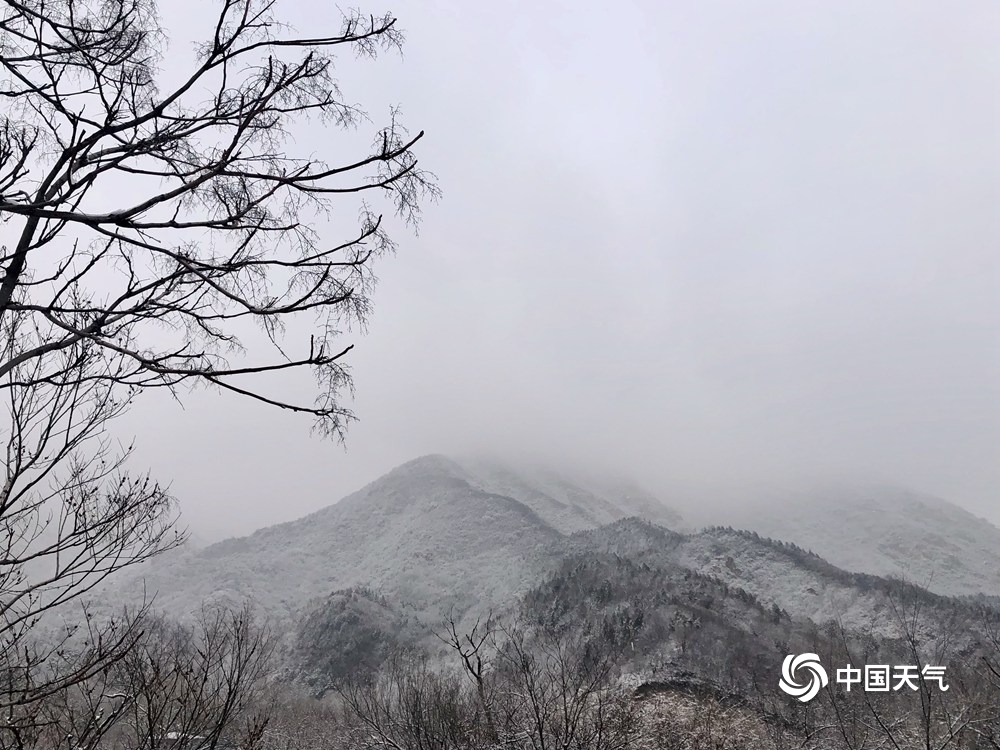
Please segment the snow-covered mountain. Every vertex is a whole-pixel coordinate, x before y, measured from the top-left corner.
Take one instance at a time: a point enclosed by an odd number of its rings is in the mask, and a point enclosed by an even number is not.
[[[531,587],[567,554],[583,548],[684,567],[723,580],[791,613],[817,621],[843,616],[859,623],[869,616],[873,602],[858,590],[869,586],[864,577],[850,576],[844,571],[896,577],[945,595],[1000,593],[1000,529],[936,498],[889,490],[796,496],[796,503],[748,505],[730,513],[727,524],[795,544],[782,544],[722,528],[682,535],[679,515],[643,490],[620,483],[575,482],[549,471],[516,469],[489,460],[459,460],[433,455],[411,460],[337,503],[304,518],[203,547],[192,546],[146,565],[140,575],[117,581],[116,601],[141,599],[143,591],[156,594],[156,606],[174,612],[187,611],[205,601],[253,599],[263,611],[280,619],[295,617],[336,591],[364,586],[420,619],[435,620],[455,609],[502,607]],[[636,517],[656,524],[622,521]]]
[[[119,582],[116,596],[128,600],[140,597],[143,590],[156,594],[156,606],[175,612],[190,610],[202,601],[253,599],[262,610],[279,618],[294,617],[307,602],[340,590],[364,585],[419,614],[436,617],[454,608],[501,606],[529,586],[555,563],[564,534],[638,514],[662,521],[678,519],[677,515],[648,495],[632,487],[611,484],[583,486],[545,471],[524,472],[484,461],[458,461],[434,454],[410,461],[339,502],[300,520],[268,527],[246,537],[231,539],[152,562],[136,577]]]
[[[1000,529],[989,522],[937,497],[884,486],[855,487],[841,486],[781,495],[761,501],[749,501],[738,509],[719,516],[721,523],[755,531],[766,536],[793,542],[816,553],[831,563],[847,570],[901,578],[935,592],[950,595],[986,593],[1000,596]]]
[[[870,510],[871,502],[823,518],[823,505],[801,506],[801,515],[778,514],[788,543],[726,526],[683,532],[679,516],[647,493],[617,482],[575,482],[547,471],[514,469],[495,462],[426,456],[400,466],[342,501],[301,519],[204,547],[193,545],[150,562],[136,576],[119,580],[104,601],[135,602],[146,592],[156,594],[155,606],[181,616],[206,602],[250,600],[281,625],[291,674],[319,687],[345,672],[375,668],[396,647],[427,646],[448,616],[469,621],[489,611],[507,613],[523,608],[537,618],[569,618],[567,627],[586,627],[633,638],[628,622],[643,622],[636,670],[645,658],[651,675],[674,668],[686,642],[709,652],[720,639],[770,662],[791,635],[805,645],[819,627],[833,623],[891,640],[897,636],[901,612],[917,604],[923,613],[919,636],[930,643],[958,619],[967,624],[978,615],[971,604],[870,574],[890,572],[918,533],[934,550],[952,550],[958,560],[952,583],[966,573],[986,585],[997,568],[981,566],[953,540],[973,533],[967,514],[945,504],[913,506],[909,498],[879,505],[878,523],[854,516]],[[869,554],[845,566],[862,572],[848,572],[814,553],[823,550]],[[891,543],[887,549],[855,550],[860,529]],[[768,515],[757,513],[745,525],[766,531]],[[981,528],[973,541],[987,550],[992,532]],[[935,524],[940,538],[928,536]]]
[[[708,528],[696,533],[679,534],[633,518],[576,534],[572,538],[576,550],[609,554],[662,568],[687,570],[720,582],[733,589],[746,592],[764,607],[774,607],[794,617],[818,624],[836,622],[848,628],[890,635],[897,634],[899,613],[917,599],[931,620],[942,621],[957,605],[956,601],[904,582],[863,573],[851,573],[794,544],[763,537],[754,532],[721,527]]]

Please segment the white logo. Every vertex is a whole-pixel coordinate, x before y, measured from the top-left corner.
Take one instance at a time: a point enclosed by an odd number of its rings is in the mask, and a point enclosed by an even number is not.
[[[809,701],[816,697],[821,689],[828,685],[828,676],[817,655],[813,653],[804,653],[797,655],[787,655],[783,661],[781,678],[778,684],[781,690],[804,703]],[[800,669],[808,672],[808,682],[801,683],[795,680]]]

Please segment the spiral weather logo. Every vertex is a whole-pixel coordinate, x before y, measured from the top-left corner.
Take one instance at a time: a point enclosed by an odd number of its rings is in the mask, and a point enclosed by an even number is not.
[[[783,661],[779,686],[781,690],[804,703],[809,701],[816,697],[821,689],[828,685],[828,676],[817,655],[813,653],[804,653],[797,655],[788,654]],[[796,680],[797,674],[800,669],[808,672],[808,682],[801,683]]]

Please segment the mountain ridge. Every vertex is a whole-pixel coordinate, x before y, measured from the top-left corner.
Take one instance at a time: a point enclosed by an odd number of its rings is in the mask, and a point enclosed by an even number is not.
[[[250,597],[278,619],[293,618],[308,601],[342,589],[368,585],[417,609],[433,598],[435,611],[454,606],[467,606],[471,600],[499,604],[524,589],[539,572],[549,566],[567,529],[579,527],[588,514],[601,513],[592,523],[631,514],[626,498],[613,493],[603,495],[563,479],[562,497],[530,477],[494,466],[485,474],[480,464],[463,463],[433,453],[402,464],[339,502],[296,520],[270,526],[243,537],[224,540],[203,548],[192,548],[146,567],[139,576],[117,583],[117,596],[135,599],[141,588],[158,591],[157,606],[177,612],[205,598],[233,602]],[[522,488],[521,498],[495,491],[505,486]],[[663,515],[677,517],[664,507]]]

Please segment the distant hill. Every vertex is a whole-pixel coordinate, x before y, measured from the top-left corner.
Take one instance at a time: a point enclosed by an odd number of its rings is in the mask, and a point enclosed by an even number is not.
[[[792,617],[818,624],[837,622],[845,627],[893,638],[898,632],[898,613],[893,610],[893,603],[904,612],[918,602],[928,619],[928,626],[933,630],[951,619],[956,609],[965,606],[962,602],[902,581],[861,573],[851,573],[794,544],[763,537],[754,532],[717,527],[690,534],[677,534],[638,519],[626,519],[607,526],[573,535],[572,541],[576,550],[590,550],[664,568],[686,570],[719,582],[732,589],[743,591],[765,608],[776,608]]]
[[[734,510],[718,514],[719,523],[756,531],[765,536],[792,541],[813,551],[835,565],[847,570],[899,577],[938,593],[953,595],[989,594],[1000,595],[1000,528],[938,497],[885,486],[852,487],[846,486],[776,495],[768,500],[751,500]]]

